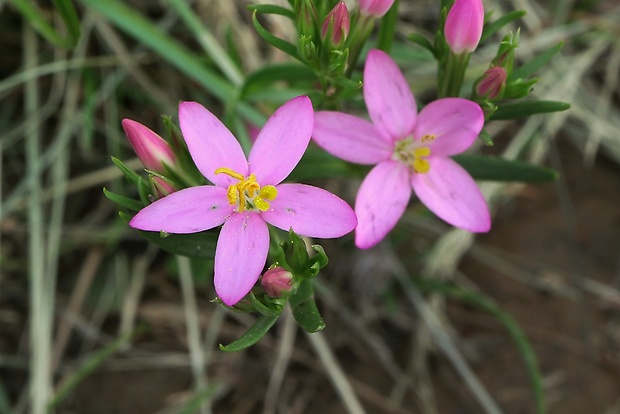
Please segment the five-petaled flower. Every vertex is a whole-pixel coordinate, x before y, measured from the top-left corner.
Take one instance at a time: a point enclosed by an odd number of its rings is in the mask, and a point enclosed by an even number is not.
[[[223,225],[216,247],[214,283],[217,294],[226,305],[234,305],[252,289],[265,265],[269,248],[269,234],[267,223],[284,230],[292,229],[300,235],[321,238],[336,238],[351,232],[357,223],[354,212],[347,203],[326,190],[304,184],[280,184],[299,162],[309,143],[313,126],[314,112],[308,97],[297,97],[280,107],[269,119],[259,134],[247,160],[239,143],[225,126],[207,109],[195,102],[182,102],[179,107],[179,120],[182,133],[194,162],[202,174],[214,184],[187,188],[174,193],[143,208],[130,222],[131,227],[142,230],[182,234],[199,232]]]
[[[418,198],[439,217],[454,226],[474,232],[487,232],[490,228],[490,216],[487,204],[475,182],[463,168],[449,157],[464,151],[475,141],[484,124],[483,112],[476,103],[462,98],[444,98],[430,103],[418,114],[415,100],[404,77],[393,60],[383,52],[373,49],[368,55],[364,71],[364,97],[372,123],[352,115],[329,111],[320,111],[315,114],[314,140],[329,153],[350,162],[375,166],[363,181],[356,198],[355,209],[359,223],[356,229],[356,245],[360,248],[369,248],[380,242],[395,225],[405,211],[413,189]]]

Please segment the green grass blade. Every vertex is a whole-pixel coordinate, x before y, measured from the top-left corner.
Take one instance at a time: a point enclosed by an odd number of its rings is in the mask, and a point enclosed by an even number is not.
[[[71,0],[53,0],[53,3],[58,13],[66,26],[67,36],[60,35],[47,21],[42,13],[34,6],[34,2],[27,0],[9,0],[22,14],[35,30],[51,43],[57,46],[65,48],[72,48],[76,46],[80,36],[80,23],[79,18]]]

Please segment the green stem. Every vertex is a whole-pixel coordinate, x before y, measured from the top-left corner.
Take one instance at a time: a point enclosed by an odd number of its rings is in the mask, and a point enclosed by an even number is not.
[[[438,73],[438,98],[453,97],[458,97],[462,86],[469,60],[470,53],[465,53],[457,55],[449,53],[447,58],[440,67]]]

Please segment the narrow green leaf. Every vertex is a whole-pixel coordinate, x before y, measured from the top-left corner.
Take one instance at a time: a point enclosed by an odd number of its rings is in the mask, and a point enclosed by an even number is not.
[[[56,31],[47,21],[43,13],[34,6],[34,2],[30,0],[9,0],[22,14],[31,25],[37,31],[45,38],[54,45],[65,48],[72,48],[76,46],[80,36],[80,23],[79,18],[71,0],[52,0],[53,3],[58,13],[65,24],[67,35],[63,36]]]
[[[503,324],[519,350],[531,382],[537,414],[544,414],[545,410],[544,391],[542,383],[542,376],[539,369],[536,356],[525,334],[514,319],[491,300],[483,295],[468,291],[459,287],[442,282],[435,281],[417,278],[412,281],[422,290],[429,292],[439,292],[480,308],[494,317]]]
[[[299,60],[297,52],[297,47],[291,43],[275,36],[262,26],[258,20],[256,11],[255,10],[252,17],[252,21],[256,31],[264,40],[276,48],[281,50],[287,54]]]
[[[503,15],[495,21],[484,26],[483,32],[481,36],[480,43],[484,42],[488,38],[494,34],[500,29],[507,24],[524,16],[526,12],[522,10],[518,10],[510,12]]]
[[[436,56],[434,47],[428,39],[424,36],[418,33],[411,33],[407,38],[407,39],[421,47],[427,50],[433,54],[433,56]]]
[[[511,73],[508,82],[509,84],[511,80],[519,79],[520,78],[524,79],[528,77],[548,63],[561,49],[563,47],[563,43],[561,42],[557,44],[538,55],[533,59],[529,62],[517,68]]]
[[[385,51],[386,53],[390,53],[395,36],[398,14],[398,0],[396,0],[392,5],[386,14],[382,17],[377,40],[376,47],[381,50]]]
[[[326,325],[319,312],[314,297],[314,289],[311,280],[303,280],[299,286],[298,290],[295,295],[291,296],[289,302],[291,306],[294,318],[301,327],[308,333],[314,333],[324,329]]]
[[[275,323],[278,319],[280,315],[275,315],[271,316],[261,315],[258,319],[240,338],[225,346],[221,344],[219,346],[222,351],[227,352],[236,352],[247,348],[253,345],[261,339]]]
[[[555,112],[564,111],[570,108],[570,104],[564,102],[536,100],[523,100],[520,101],[503,104],[491,115],[490,120],[506,120],[522,118],[537,114]]]
[[[334,83],[348,90],[353,90],[360,89],[363,85],[362,81],[350,79],[343,76],[340,76],[334,79]]]
[[[141,176],[134,171],[128,167],[119,159],[115,157],[111,157],[112,162],[119,168],[130,184],[137,186],[139,181],[141,180]]]
[[[465,154],[451,157],[456,161],[471,174],[473,178],[479,180],[500,181],[509,182],[511,181],[529,183],[539,183],[556,180],[558,176],[556,171],[552,169],[532,164],[526,162],[479,155]]]
[[[294,11],[280,6],[267,4],[257,4],[255,5],[248,5],[247,8],[253,12],[257,12],[261,14],[275,14],[285,16],[291,19],[291,20],[295,20],[296,18]]]
[[[111,201],[123,208],[133,211],[137,211],[141,210],[144,206],[140,201],[129,198],[109,191],[105,188],[103,188],[104,195]]]
[[[120,337],[115,340],[101,350],[84,361],[77,370],[64,382],[60,386],[49,405],[49,409],[56,406],[66,398],[75,387],[119,349],[126,344],[138,333],[144,329],[139,328]]]

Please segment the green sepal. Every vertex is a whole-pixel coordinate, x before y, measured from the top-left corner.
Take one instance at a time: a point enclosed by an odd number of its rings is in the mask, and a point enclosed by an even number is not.
[[[299,57],[297,53],[297,47],[293,44],[287,41],[282,39],[275,36],[262,26],[258,20],[257,15],[257,11],[253,11],[252,21],[255,29],[260,36],[267,42],[271,45],[281,50],[287,54],[299,60]]]
[[[153,193],[153,188],[150,184],[148,180],[141,177],[140,178],[137,184],[138,193],[143,204],[147,205],[153,202],[156,198]]]
[[[481,36],[480,43],[484,42],[488,38],[494,34],[505,25],[522,17],[527,13],[522,10],[517,10],[505,14],[493,22],[485,25]]]
[[[509,182],[538,183],[556,180],[559,174],[552,169],[517,160],[510,160],[494,157],[480,155],[462,154],[451,157],[457,162],[475,179],[482,180]]]
[[[533,78],[526,80],[519,79],[508,82],[504,90],[503,97],[506,99],[519,99],[527,97],[531,92],[534,86],[541,78]]]
[[[220,349],[225,352],[235,352],[243,350],[255,344],[265,335],[278,319],[280,314],[268,316],[266,315],[261,315],[253,325],[238,339],[227,345],[219,345]]]
[[[265,297],[269,299],[268,305],[260,301],[251,291],[247,296],[255,311],[259,312],[262,316],[276,316],[281,314],[283,310],[286,303],[286,299],[270,298],[265,295]]]
[[[137,186],[142,177],[137,173],[125,165],[121,160],[117,158],[112,156],[111,159],[114,164],[119,168],[129,183],[135,186]]]
[[[289,18],[294,21],[296,17],[294,11],[280,6],[267,4],[256,4],[254,5],[248,5],[247,8],[251,11],[256,13],[265,14],[275,14],[284,16]]]
[[[114,193],[110,191],[103,187],[103,193],[108,199],[116,204],[120,207],[127,209],[131,211],[137,211],[141,210],[144,206],[140,201],[123,196],[119,194]]]
[[[305,243],[291,228],[289,231],[289,240],[281,243],[280,245],[284,255],[284,260],[288,268],[287,270],[291,271],[295,276],[303,276],[306,272],[308,267],[307,263],[309,259]]]
[[[312,281],[307,279],[302,281],[300,284],[296,294],[292,296],[289,301],[294,318],[304,331],[311,333],[317,332],[325,328],[325,323],[320,314],[314,298],[314,289],[312,283]]]
[[[360,89],[363,85],[362,81],[350,79],[343,76],[336,77],[333,81],[336,85],[340,86],[345,89],[350,90],[355,90]]]
[[[570,104],[564,102],[536,100],[525,100],[521,101],[503,104],[497,109],[489,119],[492,120],[508,120],[522,118],[537,114],[564,111],[570,108]]]
[[[185,234],[173,234],[138,230],[138,233],[147,240],[160,247],[167,252],[184,256],[214,260],[214,257],[218,233],[210,230],[202,232]],[[128,222],[133,216],[123,212],[119,212],[119,215]]]

